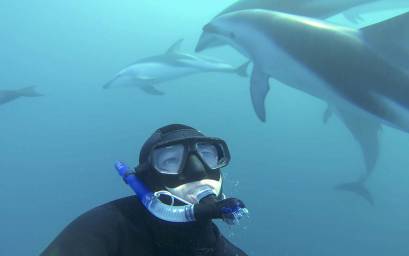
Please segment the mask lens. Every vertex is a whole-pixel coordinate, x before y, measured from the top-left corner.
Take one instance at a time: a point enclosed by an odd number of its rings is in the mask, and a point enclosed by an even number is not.
[[[176,174],[180,171],[184,153],[184,146],[181,144],[175,144],[177,145],[172,145],[158,148],[154,150],[152,155],[153,159],[153,165],[158,172],[165,174]]]
[[[221,167],[225,165],[224,162],[224,156],[223,151],[220,145],[208,143],[197,143],[197,151],[202,159],[207,164],[209,168],[214,169],[220,168]]]

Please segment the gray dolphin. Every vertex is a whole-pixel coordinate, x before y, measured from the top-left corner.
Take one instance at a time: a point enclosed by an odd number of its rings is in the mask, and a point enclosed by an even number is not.
[[[2,105],[15,100],[21,97],[35,97],[44,96],[41,94],[37,93],[34,86],[29,86],[31,87],[26,87],[21,89],[13,90],[0,90],[0,105]]]
[[[227,14],[218,17],[204,27],[204,32],[227,42],[253,61],[254,65],[251,81],[251,93],[253,105],[259,118],[264,121],[265,117],[264,101],[269,88],[269,78],[273,77],[281,82],[319,98],[335,106],[344,121],[353,134],[360,134],[360,146],[372,144],[377,147],[377,137],[381,123],[409,132],[409,76],[407,72],[383,58],[369,42],[365,32],[306,17],[264,10],[246,10]],[[370,173],[358,182],[338,187],[359,194],[368,200],[367,196],[360,192],[365,191],[363,185]],[[367,137],[361,136],[366,132],[354,120],[363,119],[369,120],[363,123],[363,127],[370,127]],[[207,47],[206,41],[199,41],[197,50]],[[403,19],[408,13],[394,19]],[[351,187],[360,185],[360,189],[351,189]],[[376,156],[378,153],[376,149],[371,155]],[[372,163],[367,163],[370,168]]]
[[[197,73],[208,72],[214,72],[233,73],[243,77],[247,76],[247,68],[250,62],[247,62],[236,68],[226,63],[206,57],[188,54],[180,51],[180,47],[183,40],[179,40],[169,48],[167,52],[161,55],[151,57],[143,59],[123,69],[116,74],[114,78],[103,86],[105,89],[110,87],[120,78],[126,77],[132,80],[132,84],[149,94],[156,95],[162,95],[163,93],[155,88],[154,85],[158,84],[181,77]]]
[[[344,14],[345,18],[353,22],[357,22],[363,20],[362,15],[372,12],[403,8],[409,8],[409,1],[405,0],[331,0],[333,1],[325,0],[239,0],[222,11],[216,17],[232,12],[251,9],[262,9],[281,12],[320,19],[327,19],[340,13]],[[208,36],[207,38],[202,37],[202,41],[207,40],[207,44],[213,46],[220,46],[224,45],[223,42],[217,40],[216,38]]]
[[[344,9],[343,14],[351,19],[354,17],[359,20],[361,14],[373,11],[409,7],[409,1],[404,0],[364,1],[344,1],[328,3],[328,1],[300,0],[243,0],[235,3],[223,11],[220,15],[239,10],[243,10],[255,8],[275,10],[279,10],[296,14],[301,14],[305,16],[316,17],[323,19],[328,18]],[[405,14],[367,27],[361,31],[367,42],[370,42],[371,47],[384,57],[394,64],[406,71],[409,71],[409,29],[405,29],[409,23],[409,14]],[[326,122],[332,112],[336,112],[359,145],[363,154],[365,162],[366,173],[365,177],[369,177],[373,170],[377,161],[379,154],[379,133],[381,129],[380,123],[358,115],[352,111],[348,111],[340,106],[333,106],[324,113],[323,121]],[[200,48],[212,47],[224,45],[225,43],[208,33],[203,33],[200,40]]]

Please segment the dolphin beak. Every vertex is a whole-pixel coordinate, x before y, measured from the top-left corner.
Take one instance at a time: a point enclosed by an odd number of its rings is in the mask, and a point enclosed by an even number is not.
[[[225,44],[221,39],[220,40],[216,34],[207,32],[203,32],[196,46],[195,50],[196,52],[200,52],[204,50],[221,46],[225,45]]]

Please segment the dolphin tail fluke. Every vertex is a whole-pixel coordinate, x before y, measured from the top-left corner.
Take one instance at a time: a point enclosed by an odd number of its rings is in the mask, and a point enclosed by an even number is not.
[[[247,72],[249,64],[252,62],[250,61],[248,61],[246,62],[235,69],[235,73],[242,77],[246,77],[248,76],[248,72]]]
[[[156,96],[160,96],[165,94],[165,93],[155,88],[154,86],[150,85],[145,85],[141,87],[140,87],[145,93]]]
[[[44,95],[39,93],[36,91],[36,87],[34,86],[31,86],[23,88],[18,91],[21,96],[28,97],[35,97],[44,96]]]
[[[365,185],[363,181],[360,181],[356,182],[344,183],[336,186],[335,189],[340,191],[344,191],[351,192],[354,194],[359,196],[365,200],[371,205],[374,206],[374,202],[373,197],[369,190],[365,187]]]

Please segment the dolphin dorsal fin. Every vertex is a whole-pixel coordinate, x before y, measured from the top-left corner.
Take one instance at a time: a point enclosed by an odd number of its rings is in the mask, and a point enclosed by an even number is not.
[[[404,13],[396,16],[386,20],[373,24],[361,29],[366,39],[371,41],[374,40],[382,40],[389,42],[393,39],[393,42],[398,42],[407,40],[409,37],[409,29],[407,25],[409,21],[409,11]]]
[[[174,53],[180,51],[181,47],[181,45],[184,39],[180,39],[174,43],[167,51],[166,53],[169,54]]]

